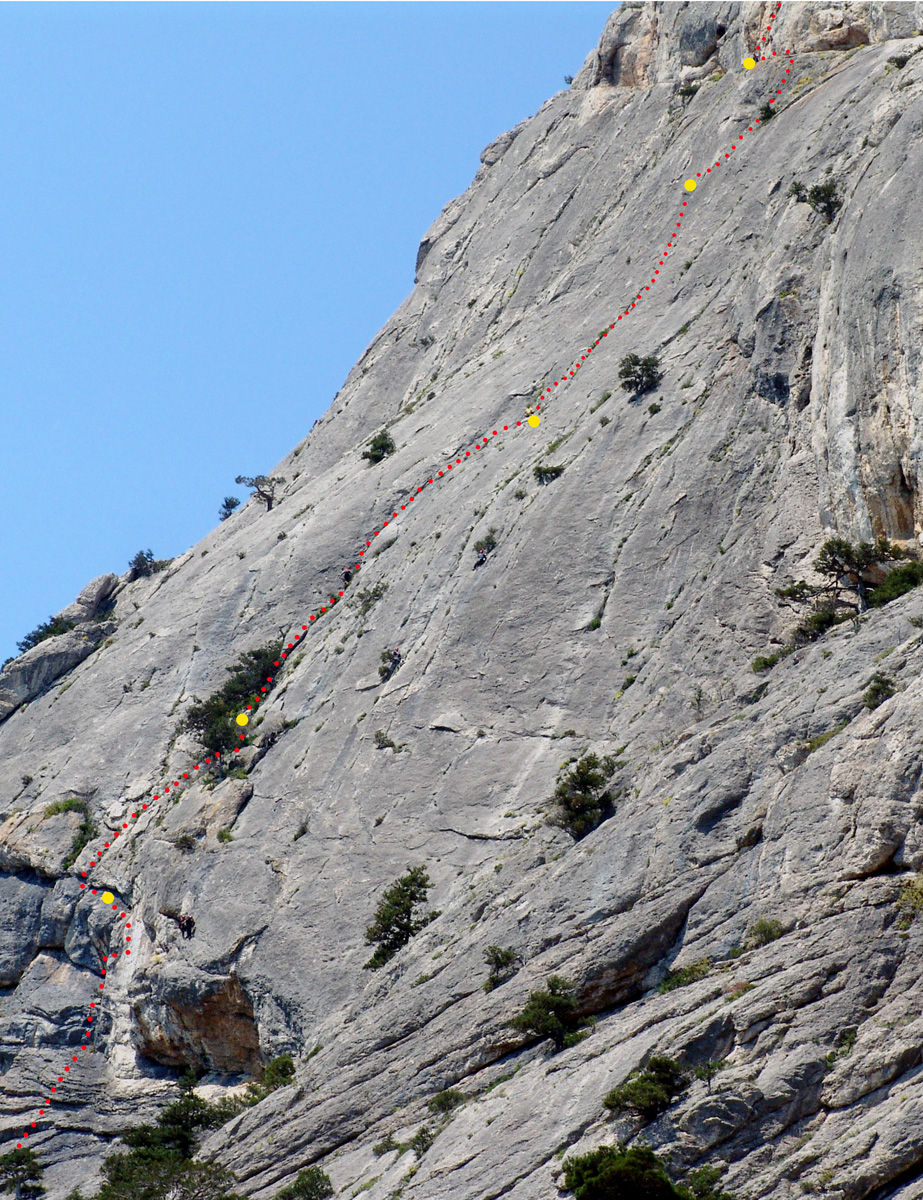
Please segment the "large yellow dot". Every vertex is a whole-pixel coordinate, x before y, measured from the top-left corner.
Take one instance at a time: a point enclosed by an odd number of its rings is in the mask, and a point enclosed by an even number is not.
[[[102,899],[103,903],[108,904],[113,903],[114,899],[114,895],[109,891],[105,891],[102,895]]]
[[[248,715],[242,713],[237,716],[236,721],[238,725],[243,726],[247,725],[249,721]]]
[[[540,417],[537,415],[533,415],[528,418],[528,424],[533,427],[536,427],[540,425]]]
[[[747,70],[753,69],[756,65],[755,61],[752,57],[748,57],[743,60],[743,65]]]
[[[697,186],[696,181],[692,179],[685,180],[684,186],[687,191],[691,192],[695,190]]]

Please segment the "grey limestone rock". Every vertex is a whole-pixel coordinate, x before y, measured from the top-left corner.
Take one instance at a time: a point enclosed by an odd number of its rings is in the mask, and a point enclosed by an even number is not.
[[[322,423],[273,469],[288,481],[271,511],[250,503],[154,578],[95,581],[76,604],[94,617],[22,656],[0,673],[4,1014],[1,1128],[16,1137],[107,953],[113,954],[95,1046],[64,1116],[36,1127],[51,1200],[93,1187],[115,1131],[154,1115],[187,1065],[207,1070],[208,1095],[218,1095],[282,1052],[294,1055],[297,1079],[210,1134],[201,1153],[234,1169],[240,1194],[270,1200],[308,1164],[322,1165],[340,1195],[380,1200],[549,1200],[563,1183],[562,1156],[644,1136],[675,1172],[718,1163],[736,1200],[919,1198],[923,1179],[922,918],[910,919],[898,900],[923,867],[923,590],[916,589],[753,672],[753,658],[785,647],[799,618],[775,590],[805,576],[825,539],[890,537],[919,559],[923,539],[920,202],[923,177],[923,6],[916,3],[782,4],[772,45],[792,52],[741,70],[770,21],[770,4],[709,2],[622,4],[572,86],[488,147],[469,190],[448,204],[421,241],[416,287],[354,366]],[[287,646],[244,748],[219,777],[180,722],[191,704],[219,690],[237,657],[280,636]],[[383,891],[411,865],[426,866],[438,915],[380,970],[367,970],[366,932]],[[589,750],[617,758],[613,815],[579,841],[546,820],[561,768]],[[607,1115],[602,1097],[654,1054],[721,1066],[712,1080],[696,1079],[653,1124]],[[553,973],[572,980],[589,1035],[556,1055],[507,1023]],[[618,385],[626,353],[658,356],[663,379],[636,401]],[[834,180],[844,203],[830,222],[788,190]],[[81,797],[98,834],[64,870],[84,817],[45,810],[68,795]],[[131,956],[115,917],[79,886],[84,872],[131,916]],[[436,1136],[427,1150],[375,1154],[387,1134],[407,1143],[427,1123]],[[520,956],[509,976],[487,991],[489,945]],[[360,455],[384,425],[397,449],[374,467]],[[444,1123],[427,1102],[450,1086],[467,1098]],[[863,700],[873,674],[886,673],[894,692],[873,710]],[[494,527],[497,543],[484,570],[472,571],[474,543]],[[377,677],[381,650],[401,646],[402,666],[386,683]],[[516,423],[556,379],[538,429]],[[340,571],[364,563],[332,609]],[[681,235],[667,250],[673,210],[685,201]],[[775,120],[755,122],[774,90],[781,89]],[[176,919],[194,912],[196,937],[181,939]],[[541,486],[535,466],[566,468]]]

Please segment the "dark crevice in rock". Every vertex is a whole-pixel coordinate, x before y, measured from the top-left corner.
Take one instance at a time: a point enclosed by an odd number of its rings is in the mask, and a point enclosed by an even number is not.
[[[917,1182],[923,1178],[923,1149],[918,1149],[919,1155],[912,1164],[885,1184],[861,1195],[857,1200],[890,1200],[909,1184]]]

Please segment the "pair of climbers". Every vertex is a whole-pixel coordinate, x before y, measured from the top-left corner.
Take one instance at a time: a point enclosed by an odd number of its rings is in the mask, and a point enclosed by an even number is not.
[[[185,914],[181,914],[178,919],[178,923],[180,931],[183,937],[188,940],[194,936],[195,930],[195,920],[191,915]]]

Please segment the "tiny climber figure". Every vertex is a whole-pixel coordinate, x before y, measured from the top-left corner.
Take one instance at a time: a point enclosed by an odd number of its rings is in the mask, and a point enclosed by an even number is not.
[[[194,918],[190,915],[182,914],[178,920],[180,930],[184,938],[188,940],[194,936],[195,928],[195,923]]]
[[[534,415],[535,410],[532,406],[528,406],[525,410],[526,417],[530,417],[530,416]]]
[[[391,658],[391,673],[397,670],[400,665],[402,660],[399,648],[395,648],[392,653]]]
[[[348,569],[344,569],[341,576],[343,581],[344,585],[348,585],[350,583],[352,576],[352,572]]]
[[[485,550],[478,551],[478,553],[473,569],[476,569],[486,563],[487,559],[487,554]]]

